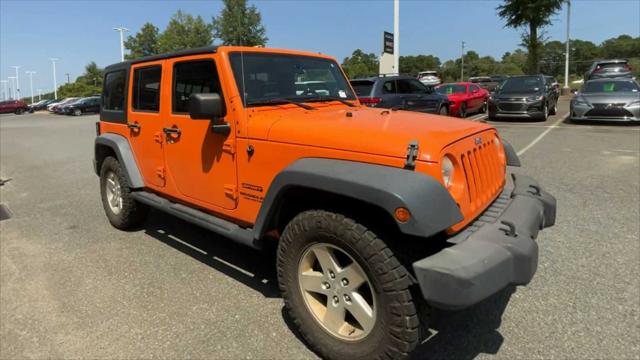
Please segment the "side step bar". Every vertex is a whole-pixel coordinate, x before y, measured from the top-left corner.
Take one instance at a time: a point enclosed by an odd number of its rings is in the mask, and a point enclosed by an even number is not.
[[[257,249],[262,249],[262,243],[257,239],[255,239],[253,229],[248,229],[242,228],[236,224],[195,209],[176,203],[170,201],[155,194],[144,191],[136,191],[131,193],[134,199],[138,201],[192,223],[242,244]]]

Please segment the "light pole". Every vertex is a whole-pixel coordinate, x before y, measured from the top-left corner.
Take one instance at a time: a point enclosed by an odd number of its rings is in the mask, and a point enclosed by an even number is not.
[[[11,66],[15,69],[16,75],[16,88],[15,86],[16,92],[16,99],[20,99],[20,89],[19,78],[19,74],[18,70],[22,67],[20,66]]]
[[[65,74],[67,78],[67,84],[71,83],[70,82],[70,75],[69,73],[65,73]]]
[[[42,89],[37,89],[38,93],[38,100],[41,101],[42,91]]]
[[[462,41],[461,43],[462,47],[461,60],[461,70],[460,81],[463,82],[464,80],[464,57],[465,41]]]
[[[14,80],[17,78],[13,76],[10,76],[7,78],[11,80],[11,85],[9,91],[10,89],[10,98],[13,100],[15,100],[15,93],[14,95],[15,84]]]
[[[0,80],[0,84],[1,82],[3,85],[3,89],[2,98],[3,100],[7,100],[7,80]]]
[[[52,61],[53,71],[53,76],[54,94],[54,99],[57,99],[57,92],[56,73],[56,61],[60,59],[57,58],[51,58],[48,60]]]
[[[29,75],[30,79],[30,86],[31,100],[31,104],[35,103],[34,102],[33,85],[33,74],[37,73],[34,71],[25,71],[25,73]]]
[[[564,86],[561,93],[565,95],[570,93],[569,82],[569,68],[570,46],[570,18],[571,0],[567,0],[567,13],[566,36],[566,42],[565,65],[565,79]]]
[[[399,48],[399,40],[400,36],[399,23],[399,10],[400,12],[399,4],[399,0],[394,0],[394,69],[396,74],[400,75],[399,66],[399,55],[400,57]]]
[[[128,31],[128,29],[123,27],[114,27],[113,30],[115,30],[119,32],[120,34],[120,39],[121,57],[121,61],[124,61],[124,32]]]

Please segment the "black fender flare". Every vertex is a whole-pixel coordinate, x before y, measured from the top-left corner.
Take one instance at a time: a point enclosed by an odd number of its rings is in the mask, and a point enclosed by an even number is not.
[[[100,149],[103,147],[107,147],[113,150],[124,169],[130,188],[144,188],[144,182],[136,162],[128,140],[124,136],[112,133],[105,133],[96,137],[94,145],[94,169],[99,176],[100,171],[98,162],[100,155]]]
[[[512,145],[507,141],[503,139],[502,140],[506,158],[506,164],[509,166],[520,167],[521,163],[517,154]]]
[[[254,228],[254,234],[259,238],[263,236],[276,212],[286,190],[292,187],[300,187],[326,191],[368,203],[381,208],[387,212],[396,223],[402,233],[415,236],[428,237],[448,228],[464,219],[454,200],[446,189],[434,178],[423,173],[388,166],[341,160],[318,158],[304,158],[296,161],[281,171],[273,180],[268,190],[258,215]],[[403,223],[395,220],[395,210],[401,207],[407,208],[412,215],[410,220]]]

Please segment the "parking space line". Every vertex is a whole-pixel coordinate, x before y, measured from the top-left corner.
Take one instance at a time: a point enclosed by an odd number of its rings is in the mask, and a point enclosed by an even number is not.
[[[516,153],[519,157],[536,144],[545,136],[552,130],[560,125],[565,119],[568,115],[570,113],[567,113],[563,115],[554,123],[547,129],[539,135],[532,141],[526,146]]]

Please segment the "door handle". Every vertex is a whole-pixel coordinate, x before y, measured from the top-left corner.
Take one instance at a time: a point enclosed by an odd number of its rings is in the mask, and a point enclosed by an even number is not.
[[[140,130],[140,126],[137,122],[132,124],[127,124],[127,127],[132,130]]]
[[[171,128],[163,128],[163,132],[168,135],[179,135],[181,134],[181,130],[179,128],[175,128],[173,127]]]

